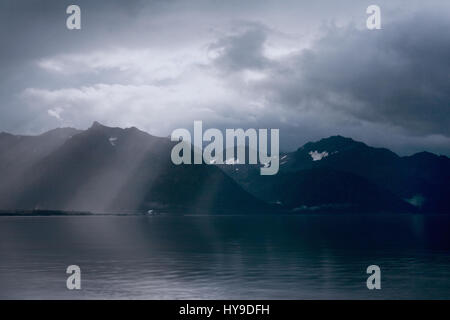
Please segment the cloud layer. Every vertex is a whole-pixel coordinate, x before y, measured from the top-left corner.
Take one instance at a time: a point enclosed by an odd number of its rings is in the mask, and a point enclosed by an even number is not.
[[[116,126],[137,126],[154,134],[167,135],[177,127],[192,127],[193,120],[201,120],[208,126],[221,128],[232,127],[279,128],[283,147],[293,149],[307,141],[334,134],[348,135],[374,145],[388,146],[401,153],[429,150],[450,155],[450,42],[448,38],[450,7],[445,1],[435,1],[427,5],[417,2],[401,2],[395,6],[389,2],[381,1],[383,23],[382,30],[370,31],[365,28],[365,4],[354,5],[349,1],[337,3],[326,1],[314,5],[309,2],[239,2],[191,1],[189,5],[182,1],[131,1],[126,8],[120,1],[90,3],[81,1],[83,28],[78,33],[64,30],[65,3],[35,1],[30,3],[4,1],[1,12],[1,40],[5,48],[0,55],[3,73],[0,77],[1,111],[0,130],[30,133],[39,132],[57,126],[87,127],[95,120]]]

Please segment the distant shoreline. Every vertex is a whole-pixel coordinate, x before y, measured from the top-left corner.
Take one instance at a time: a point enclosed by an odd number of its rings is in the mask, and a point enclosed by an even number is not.
[[[274,211],[273,213],[261,212],[263,213],[247,212],[243,211],[239,212],[233,211],[227,212],[211,210],[209,213],[202,211],[193,212],[188,210],[182,212],[175,210],[174,211],[166,210],[163,212],[154,212],[152,215],[144,212],[101,212],[79,211],[44,210],[0,210],[0,217],[30,217],[69,216],[169,216],[230,216],[234,215],[257,216],[265,216],[269,215],[276,216],[318,215],[398,215],[402,214],[415,215],[450,215],[450,213],[422,213],[400,212],[370,212],[360,211],[362,212],[349,211],[345,212],[341,211],[296,211]]]
[[[76,216],[80,216],[93,215],[96,214],[91,212],[75,211],[71,211],[49,210],[0,210],[0,216],[67,216],[71,215]]]

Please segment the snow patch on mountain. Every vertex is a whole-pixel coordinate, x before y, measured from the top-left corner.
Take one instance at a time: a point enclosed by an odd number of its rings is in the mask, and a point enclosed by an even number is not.
[[[115,137],[111,137],[110,136],[109,141],[112,146],[115,146],[116,144],[117,138]]]
[[[231,159],[228,159],[224,162],[228,165],[232,165],[239,164],[239,159],[229,158]]]
[[[320,153],[316,150],[314,151],[310,151],[309,154],[311,157],[313,161],[319,161],[328,156],[330,154],[326,151],[320,152]]]
[[[413,197],[408,199],[403,199],[412,205],[416,207],[422,207],[425,201],[426,200],[424,196],[420,194],[418,194],[414,196]]]

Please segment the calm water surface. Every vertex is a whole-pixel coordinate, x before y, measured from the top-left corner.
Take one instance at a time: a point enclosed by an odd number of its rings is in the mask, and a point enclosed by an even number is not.
[[[219,299],[380,299],[427,299],[450,298],[450,216],[392,215],[366,216],[342,215],[302,215],[298,216],[183,216],[179,217],[109,216],[20,217],[0,217],[0,298],[7,299]],[[382,290],[370,291],[366,288],[366,267],[372,264],[380,265],[382,272]],[[70,291],[66,289],[66,267],[74,264],[80,266],[82,274],[82,290]]]

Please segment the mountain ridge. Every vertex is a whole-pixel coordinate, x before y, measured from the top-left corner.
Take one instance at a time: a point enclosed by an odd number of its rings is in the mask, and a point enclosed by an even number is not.
[[[166,137],[157,137],[135,127],[123,128],[106,126],[96,121],[87,129],[57,128],[35,136],[19,136],[6,133],[0,133],[0,173],[3,177],[0,187],[0,209],[48,209],[84,211],[145,211],[153,208],[200,212],[216,211],[229,212],[294,212],[327,211],[338,212],[348,210],[359,212],[411,212],[450,213],[450,161],[448,157],[427,152],[419,152],[409,156],[400,156],[386,148],[374,148],[354,139],[337,135],[306,143],[295,151],[280,154],[280,172],[273,177],[260,176],[259,171],[260,165],[173,165],[170,160],[170,150],[176,144]]]
[[[295,184],[295,179],[286,179],[286,175],[294,176],[299,170],[305,173],[309,170],[323,168],[358,176],[394,195],[399,199],[415,206],[407,211],[418,212],[450,213],[450,161],[448,157],[427,152],[421,152],[408,156],[400,156],[386,148],[374,148],[353,139],[340,136],[333,136],[313,142],[308,142],[293,152],[287,152],[280,155],[280,175],[284,177],[284,184]],[[273,189],[272,184],[280,184],[280,176],[268,177],[262,177],[258,175],[258,166],[222,166],[223,170],[237,181],[250,193],[266,201],[276,201],[285,194],[286,190],[282,188]],[[315,193],[320,194],[321,190],[318,185]],[[418,202],[413,199],[424,199]],[[293,204],[295,199],[290,199]]]
[[[15,162],[9,162],[2,171],[14,169],[19,173],[10,179],[15,185],[0,184],[0,207],[15,209],[47,209],[71,211],[116,212],[145,212],[151,209],[159,209],[182,210],[198,212],[211,208],[215,210],[240,211],[269,210],[270,206],[255,198],[246,192],[218,168],[213,166],[175,166],[170,160],[170,151],[175,143],[166,138],[156,137],[135,128],[124,129],[108,127],[95,122],[90,128],[75,135],[68,137],[65,141],[41,156],[28,166],[15,168]]]

